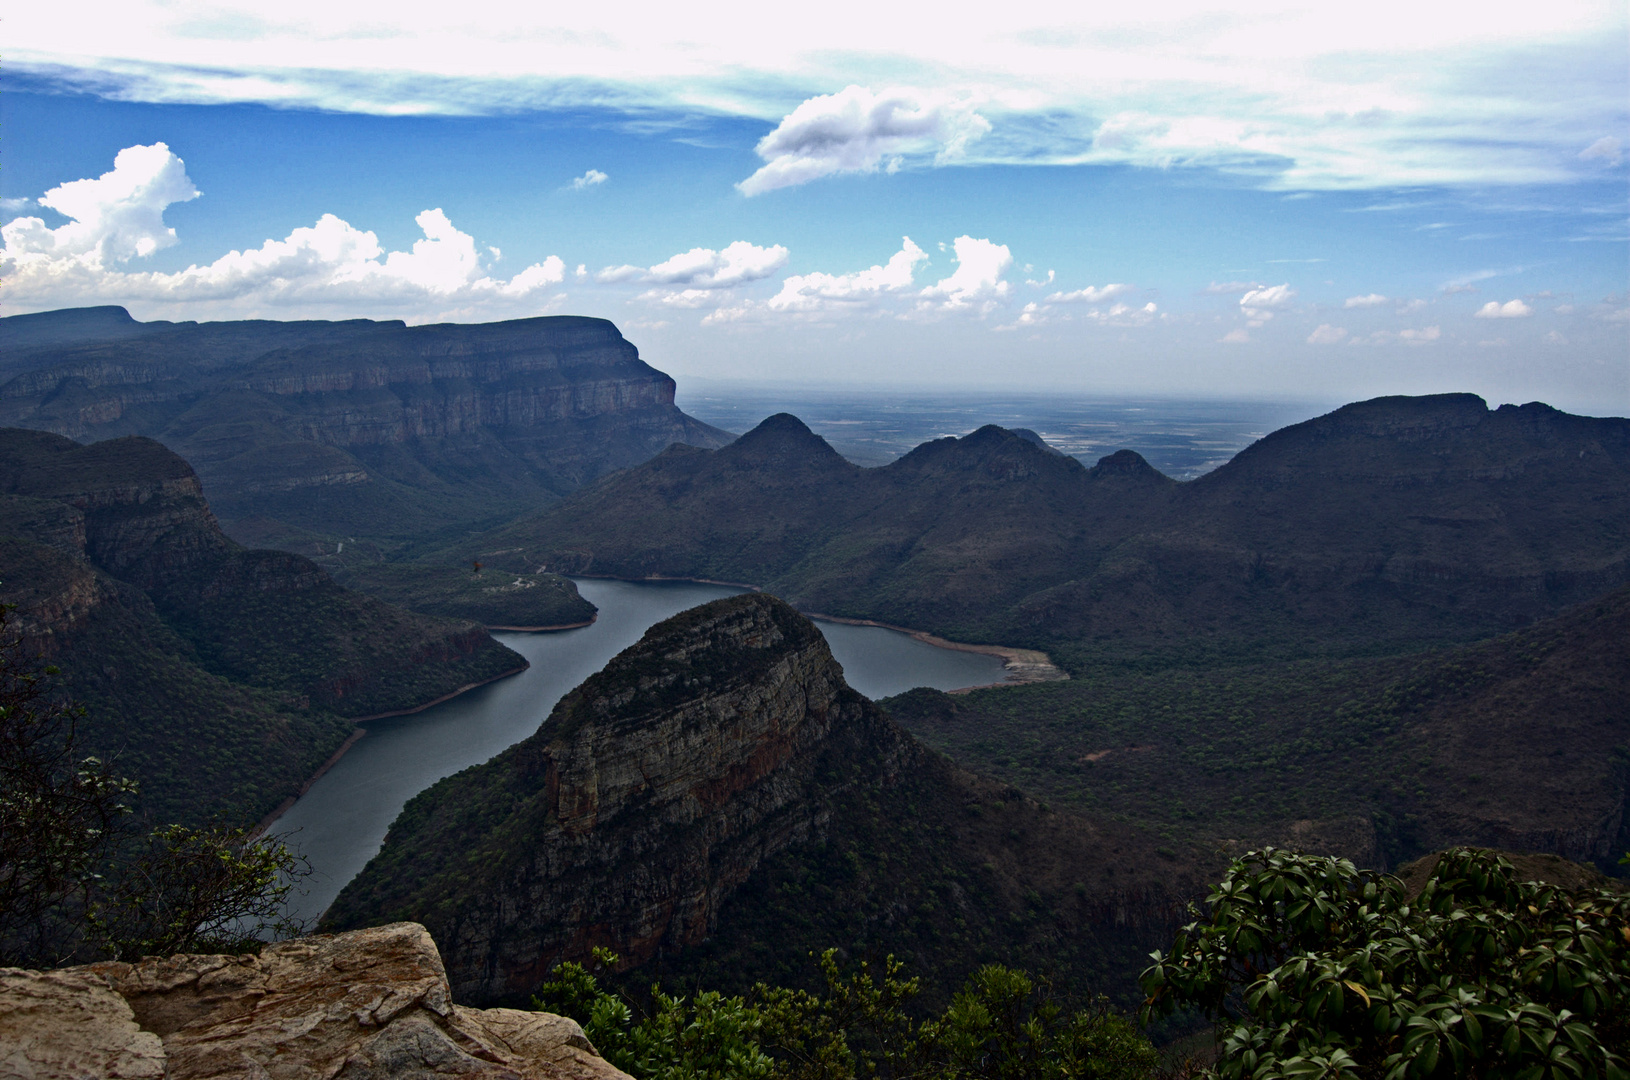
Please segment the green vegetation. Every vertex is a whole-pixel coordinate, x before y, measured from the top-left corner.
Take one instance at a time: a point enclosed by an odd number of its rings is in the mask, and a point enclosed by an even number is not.
[[[1224,1080],[1299,1080],[1343,1076],[1398,1080],[1491,1076],[1544,1080],[1620,1080],[1630,1074],[1624,1054],[1630,1040],[1630,896],[1621,891],[1578,890],[1522,879],[1510,862],[1492,853],[1465,848],[1444,852],[1420,889],[1412,891],[1398,878],[1357,870],[1350,861],[1268,850],[1238,859],[1208,898],[1209,913],[1188,927],[1143,976],[1151,1014],[1181,1006],[1198,1007],[1217,1019],[1222,1037],[1217,1072]]]
[[[584,625],[593,620],[596,608],[580,596],[572,580],[552,574],[513,573],[469,566],[455,567],[426,563],[375,563],[337,565],[332,571],[337,582],[347,588],[421,614],[470,620],[491,628],[535,630]]]
[[[300,929],[281,915],[282,903],[303,873],[302,863],[278,842],[256,838],[243,828],[164,826],[136,839],[130,809],[138,787],[83,750],[77,738],[84,708],[48,696],[55,667],[29,665],[22,655],[22,639],[7,626],[13,606],[0,603],[0,965],[52,966],[72,960],[109,956],[118,959],[193,950],[244,951],[269,932],[286,934]]]
[[[1480,822],[1497,814],[1508,835],[1544,836],[1560,828],[1595,829],[1623,799],[1621,773],[1630,760],[1630,730],[1621,704],[1630,692],[1630,590],[1623,589],[1568,614],[1480,644],[1404,658],[1341,661],[1317,660],[1199,670],[1136,671],[1105,663],[1068,682],[995,689],[954,696],[918,689],[884,702],[892,715],[919,738],[968,766],[1061,807],[1143,825],[1173,844],[1210,852],[1223,843],[1317,845],[1395,864],[1478,833]],[[1596,835],[1588,843],[1608,851],[1614,836]]]
[[[1102,1000],[1074,1008],[1048,980],[993,963],[977,970],[940,1013],[915,1019],[909,1006],[921,989],[918,978],[903,978],[903,965],[890,956],[874,971],[864,960],[845,968],[832,948],[817,958],[823,989],[815,992],[759,983],[742,996],[727,997],[716,991],[698,991],[688,997],[669,994],[654,984],[646,998],[607,992],[580,963],[561,964],[532,1004],[576,1018],[591,1041],[610,1062],[640,1080],[849,1080],[867,1076],[919,1080],[1075,1080],[1130,1080],[1156,1073],[1160,1056],[1128,1020]],[[619,959],[607,950],[595,950],[597,965],[613,967]]]

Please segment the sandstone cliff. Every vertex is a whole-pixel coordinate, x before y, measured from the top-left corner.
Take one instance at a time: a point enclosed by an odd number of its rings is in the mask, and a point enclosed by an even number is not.
[[[673,404],[673,379],[649,367],[609,321],[552,316],[493,324],[405,327],[401,322],[233,322],[206,324],[137,323],[112,315],[120,309],[86,309],[0,319],[0,342],[13,341],[0,368],[0,421],[88,440],[136,433],[154,437],[192,462],[228,528],[255,516],[281,523],[283,535],[394,536],[517,512],[611,470],[643,461],[674,442],[719,446],[728,436],[683,414]]]
[[[475,624],[412,614],[340,588],[310,560],[282,552],[246,551],[222,533],[189,465],[149,438],[127,437],[85,446],[46,432],[0,428],[0,598],[18,605],[13,624],[26,636],[26,651],[65,669],[58,687],[91,707],[80,738],[143,784],[147,808],[172,820],[200,820],[223,810],[255,820],[292,792],[350,733],[341,719],[406,709],[525,666]]]
[[[456,995],[470,1001],[516,999],[535,989],[554,965],[608,945],[631,964],[690,975],[708,970],[711,984],[730,988],[751,975],[776,976],[807,963],[808,949],[878,941],[954,982],[980,959],[1042,959],[1071,966],[1075,975],[1125,975],[1137,931],[1162,931],[1175,915],[1174,867],[1159,871],[1134,865],[1154,845],[1136,832],[1051,813],[1015,793],[961,774],[903,733],[877,706],[847,687],[819,631],[782,601],[750,593],[699,607],[661,624],[562,700],[537,734],[483,765],[444,781],[409,802],[378,856],[334,903],[325,923],[341,928],[408,916],[423,920],[442,946]],[[1108,877],[1115,862],[1127,864],[1120,881]],[[820,899],[787,891],[814,887]]]
[[[626,1080],[626,1075],[599,1058],[575,1021],[551,1014],[502,1009],[476,1010],[454,1005],[436,946],[421,926],[400,924],[346,934],[308,938],[268,946],[258,955],[180,955],[128,963],[107,962],[47,972],[0,968],[0,1078],[22,1080],[264,1078],[271,1080],[423,1080],[454,1075],[479,1080]]]

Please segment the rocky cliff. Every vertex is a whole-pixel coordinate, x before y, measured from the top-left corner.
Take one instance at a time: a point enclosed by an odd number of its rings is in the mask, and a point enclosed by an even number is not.
[[[159,440],[193,463],[230,531],[247,518],[280,523],[282,535],[393,536],[515,512],[565,492],[605,472],[642,461],[674,442],[718,446],[729,437],[683,414],[673,404],[673,379],[649,367],[609,321],[552,316],[493,324],[408,327],[399,322],[319,322],[135,323],[119,309],[83,309],[0,319],[0,422],[47,430],[85,440],[139,433]]]
[[[277,1080],[427,1080],[454,1075],[479,1080],[627,1080],[626,1075],[600,1058],[574,1021],[547,1013],[470,1009],[454,1004],[436,946],[421,926],[401,924],[347,934],[309,938],[269,945],[258,955],[180,955],[131,963],[106,962],[46,972],[0,968],[0,1078],[21,1080],[261,1078]]]
[[[847,687],[818,629],[778,599],[752,593],[699,607],[661,624],[562,700],[537,734],[489,762],[444,781],[413,799],[393,826],[382,852],[341,894],[325,918],[337,928],[417,914],[442,944],[455,994],[471,1002],[518,998],[538,987],[552,966],[608,945],[630,965],[710,975],[713,985],[734,986],[755,972],[771,977],[805,962],[808,949],[876,939],[956,978],[977,960],[1036,956],[1067,964],[1121,949],[1131,938],[1109,945],[1091,926],[1165,927],[1174,909],[1173,872],[1128,870],[1117,883],[1103,879],[1106,866],[1154,846],[1134,831],[1051,814],[1017,794],[961,774],[906,735],[875,705]],[[1020,917],[1032,898],[1057,907],[1043,922]],[[795,897],[784,884],[808,890],[819,879],[820,899]]]
[[[63,667],[59,688],[90,706],[80,738],[142,783],[146,808],[171,820],[199,821],[221,811],[257,819],[293,790],[350,734],[342,719],[408,709],[524,666],[524,661],[472,623],[418,616],[339,587],[310,560],[282,552],[244,550],[220,531],[194,472],[181,458],[152,440],[132,436],[86,446],[47,432],[0,428],[0,599],[19,605],[12,618],[29,653]]]

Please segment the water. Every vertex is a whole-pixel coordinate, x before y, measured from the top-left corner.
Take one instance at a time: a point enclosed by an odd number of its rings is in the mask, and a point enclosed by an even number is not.
[[[389,825],[411,797],[442,778],[486,760],[533,733],[558,700],[623,649],[636,642],[650,625],[697,605],[742,591],[731,587],[686,583],[640,583],[579,579],[579,591],[600,609],[596,622],[587,628],[551,633],[494,633],[495,638],[525,656],[532,666],[523,674],[497,681],[418,714],[367,723],[368,733],[272,827],[309,860],[314,872],[290,910],[296,918],[315,918],[379,849]],[[875,699],[921,685],[947,689],[1001,682],[1004,673],[999,658],[933,647],[893,630],[820,622],[850,686]]]

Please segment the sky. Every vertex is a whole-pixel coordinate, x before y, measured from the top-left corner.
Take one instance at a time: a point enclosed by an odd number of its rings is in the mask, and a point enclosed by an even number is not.
[[[418,324],[580,313],[613,319],[649,362],[675,376],[898,387],[1323,399],[1459,390],[1599,415],[1630,414],[1630,7],[1621,0],[1324,3],[1286,0],[954,7],[837,0],[809,9],[759,3],[543,5],[289,0],[276,6],[172,0],[65,1],[10,10],[0,89],[0,315],[118,303],[140,319],[392,318]]]

